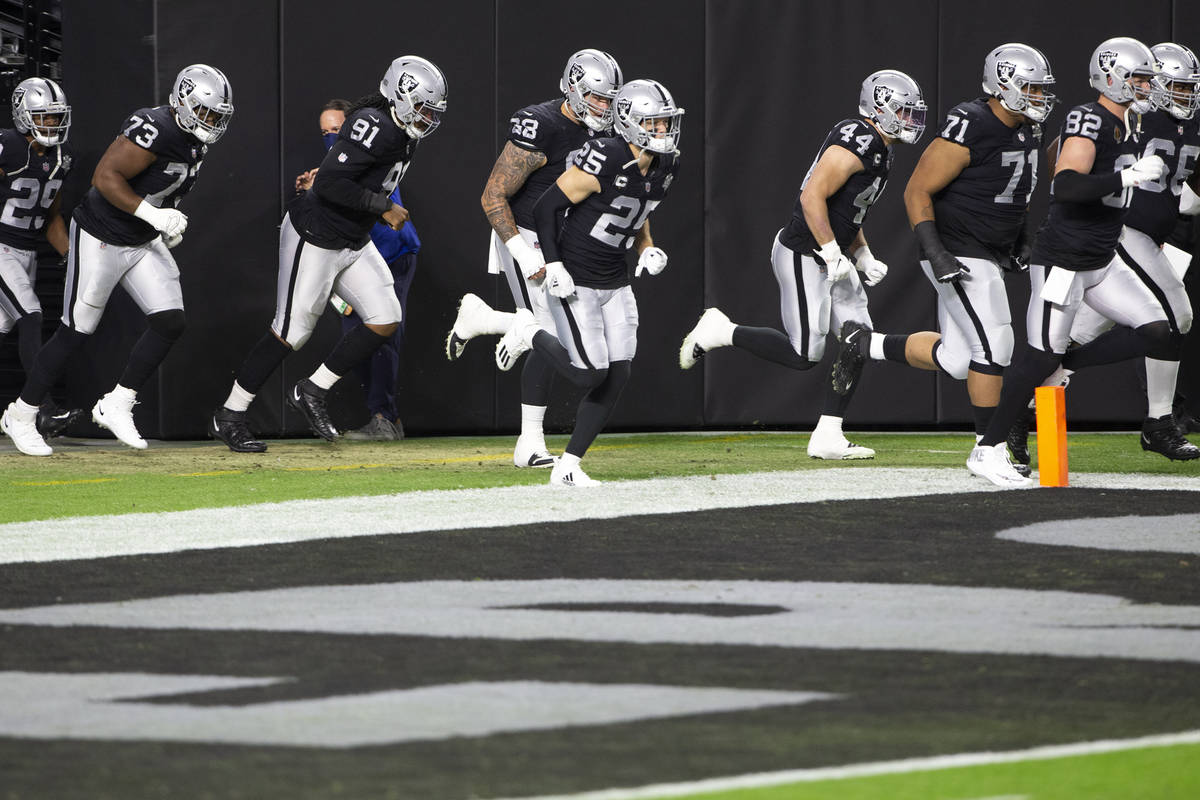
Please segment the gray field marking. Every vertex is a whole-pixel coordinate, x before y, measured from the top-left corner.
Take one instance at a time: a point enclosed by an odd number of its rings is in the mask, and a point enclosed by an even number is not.
[[[901,468],[869,470],[833,467],[827,469],[608,482],[591,490],[555,490],[542,486],[409,492],[394,495],[297,501],[169,512],[67,518],[0,525],[0,563],[42,562],[260,545],[378,534],[397,534],[434,530],[480,528],[661,513],[836,500],[911,497],[937,493],[1002,491],[960,469]],[[1071,485],[1088,488],[1200,490],[1200,482],[1190,477],[1101,474],[1075,475]]]
[[[1025,543],[1122,551],[1200,554],[1200,513],[1152,517],[1148,520],[1146,515],[1118,517],[1106,517],[1100,520],[1082,519],[1036,523],[1000,531],[996,537]]]

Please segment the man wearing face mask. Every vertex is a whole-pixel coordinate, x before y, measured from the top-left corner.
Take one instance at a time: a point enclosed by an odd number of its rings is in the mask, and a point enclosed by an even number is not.
[[[363,427],[345,433],[346,439],[359,440],[390,441],[402,439],[404,434],[397,407],[396,389],[407,309],[407,296],[415,273],[416,259],[421,243],[413,224],[410,220],[399,232],[382,223],[376,224],[369,235],[393,274],[395,291],[403,311],[400,326],[388,341],[376,351],[372,358],[356,367],[356,372],[367,394],[367,407],[371,417]],[[333,147],[351,104],[346,99],[331,99],[322,107],[319,119],[320,129],[326,152]],[[334,294],[329,302],[342,316],[343,335],[363,322],[346,301]],[[297,194],[309,191],[319,171],[315,168],[297,175],[295,185]],[[391,201],[403,207],[398,185],[391,195]]]

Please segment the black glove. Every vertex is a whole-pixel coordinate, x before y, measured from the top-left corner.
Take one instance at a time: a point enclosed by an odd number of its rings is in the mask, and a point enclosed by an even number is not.
[[[930,262],[935,278],[940,282],[945,283],[958,281],[971,270],[946,250],[937,233],[936,227],[933,221],[926,220],[919,223],[913,228],[921,247],[926,257]]]
[[[1033,247],[1033,243],[1027,229],[1022,227],[1017,240],[1014,244],[1013,250],[1007,262],[1002,262],[1001,265],[1006,271],[1020,273],[1028,271]]]
[[[940,282],[944,283],[957,282],[970,271],[968,267],[947,251],[943,250],[929,257],[934,276]]]

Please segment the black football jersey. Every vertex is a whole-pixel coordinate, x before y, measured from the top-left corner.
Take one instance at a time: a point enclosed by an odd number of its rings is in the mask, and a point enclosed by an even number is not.
[[[25,135],[14,129],[0,130],[0,167],[4,174],[0,178],[0,243],[22,250],[36,250],[48,220],[48,212],[71,166],[72,157],[60,146],[47,147],[42,155],[38,154]]]
[[[826,138],[803,181],[801,194],[821,156],[831,147],[839,146],[855,154],[863,164],[864,170],[851,176],[844,185],[827,200],[830,222],[838,245],[844,249],[854,240],[870,207],[884,190],[894,156],[893,151],[876,129],[863,119],[846,119],[836,124]],[[819,248],[805,221],[798,193],[794,206],[792,218],[780,238],[782,244],[797,252],[807,253]]]
[[[1134,191],[1124,224],[1148,235],[1160,246],[1170,237],[1179,218],[1179,200],[1183,185],[1197,168],[1197,161],[1200,156],[1200,118],[1181,121],[1162,110],[1143,115],[1139,139],[1142,146],[1141,155],[1159,155],[1168,167],[1165,176],[1156,182],[1139,186]]]
[[[669,154],[656,156],[647,175],[641,174],[630,148],[623,138],[607,137],[588,141],[573,159],[571,164],[598,178],[601,189],[570,210],[559,234],[559,248],[564,264],[577,285],[601,289],[617,288],[629,283],[625,253],[632,247],[636,235],[651,212],[664,198],[674,178],[678,165],[677,157]]]
[[[140,109],[129,116],[122,125],[121,135],[156,155],[156,159],[143,171],[129,180],[130,189],[157,208],[174,208],[191,189],[208,147],[179,126],[168,106]],[[73,213],[78,225],[92,235],[110,244],[128,246],[145,244],[159,235],[153,227],[144,221],[110,204],[96,188],[91,187]]]
[[[1033,263],[1079,271],[1102,268],[1111,260],[1116,247],[1131,193],[1130,189],[1121,190],[1100,199],[1081,203],[1057,200],[1052,187],[1049,214],[1037,234],[1032,257]],[[1090,174],[1099,175],[1120,171],[1137,160],[1139,146],[1133,136],[1126,142],[1126,130],[1123,120],[1114,115],[1097,101],[1073,107],[1067,114],[1060,134],[1063,144],[1069,137],[1082,136],[1095,143],[1095,158]]]
[[[541,152],[547,159],[547,163],[529,175],[522,187],[510,197],[509,202],[517,225],[530,230],[537,228],[532,209],[538,198],[565,170],[569,162],[585,143],[599,135],[586,126],[572,121],[560,111],[563,101],[559,99],[528,106],[516,112],[509,121],[508,141],[522,149]]]
[[[1026,121],[1014,128],[1005,125],[989,107],[986,96],[957,105],[948,112],[938,137],[968,148],[971,160],[958,176],[933,197],[936,227],[943,244],[955,255],[1007,261],[1023,227],[1028,203],[1037,185],[1042,135],[1041,126]]]
[[[289,208],[292,223],[306,241],[327,249],[360,248],[368,243],[370,230],[391,206],[390,195],[406,172],[417,145],[392,119],[388,111],[370,107],[353,112],[343,123],[335,143],[322,162],[311,190],[295,201]]]

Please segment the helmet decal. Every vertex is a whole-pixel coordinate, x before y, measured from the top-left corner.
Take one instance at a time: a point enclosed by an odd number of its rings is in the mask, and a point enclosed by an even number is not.
[[[419,84],[418,79],[408,72],[403,72],[398,79],[398,87],[399,91],[405,94],[411,93]]]
[[[874,88],[873,98],[877,107],[885,107],[893,94],[892,89],[884,85],[879,85]]]
[[[1016,65],[1010,61],[1001,61],[996,64],[996,72],[998,80],[1003,83],[1010,81],[1016,72]]]
[[[1115,51],[1109,50],[1104,50],[1098,53],[1097,58],[1098,67],[1105,73],[1110,72],[1117,61],[1118,55]]]

